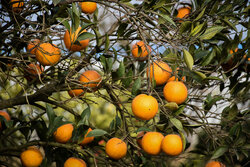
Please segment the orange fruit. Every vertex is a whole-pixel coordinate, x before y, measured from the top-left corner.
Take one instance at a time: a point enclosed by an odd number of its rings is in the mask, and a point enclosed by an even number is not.
[[[79,96],[83,96],[84,92],[84,90],[80,89],[75,89],[73,90],[69,90],[68,93],[71,97]]]
[[[191,8],[189,7],[183,7],[185,8],[180,8],[178,11],[178,13],[176,17],[179,18],[183,18],[187,17],[190,13],[191,12]]]
[[[48,65],[53,65],[57,63],[60,59],[61,55],[61,53],[60,49],[56,47],[56,45],[49,43],[42,43],[42,45],[41,43],[37,49],[36,54],[36,58],[40,63],[41,64],[45,66]]]
[[[230,58],[227,62],[222,64],[222,67],[224,71],[227,71],[233,68],[234,64],[234,55],[238,50],[238,48],[234,49],[236,50],[231,49],[229,52],[232,56]]]
[[[132,46],[132,56],[137,59],[137,60],[142,61],[146,60],[149,53],[148,52],[148,51],[151,52],[151,48],[150,46],[146,46],[143,41],[140,41],[138,42]],[[141,48],[141,52],[139,55],[138,51],[139,53],[139,48]]]
[[[87,14],[91,14],[94,13],[97,7],[97,4],[94,2],[80,2],[80,5],[83,13]]]
[[[32,63],[28,65],[27,70],[28,74],[30,74],[29,77],[35,78],[36,76],[41,74],[44,70],[42,66],[41,68],[38,64],[34,64]]]
[[[0,115],[4,117],[7,121],[11,121],[9,120],[11,119],[8,113],[4,111],[0,111]],[[0,131],[2,129],[2,125],[0,120]]]
[[[28,149],[22,152],[20,156],[23,166],[28,167],[36,167],[40,166],[41,162],[42,164],[43,157],[39,149],[35,147],[29,147]]]
[[[83,72],[80,77],[79,80],[83,85],[84,87],[93,88],[97,88],[99,85],[102,79],[101,75],[97,72],[93,70],[89,70],[84,72]]]
[[[106,154],[111,158],[117,160],[122,158],[126,156],[127,150],[127,146],[125,142],[118,138],[112,138],[106,143],[105,150]]]
[[[15,12],[21,12],[24,5],[24,1],[22,0],[11,0],[12,10]]]
[[[161,133],[157,132],[148,132],[143,136],[142,141],[142,149],[147,153],[152,155],[156,155],[160,153],[161,151],[161,144],[164,137]]]
[[[90,127],[87,132],[84,136],[84,138],[80,144],[83,145],[85,145],[92,142],[94,139],[94,137],[86,137],[91,130],[92,132],[92,130]]]
[[[154,76],[154,78],[157,86],[160,85],[162,85],[166,83],[170,77],[172,72],[172,70],[168,65],[168,64],[162,61],[157,61],[150,65],[150,70],[148,67],[147,70],[147,76],[151,78],[150,79],[151,81]]]
[[[84,160],[78,158],[72,157],[71,157],[67,159],[64,164],[64,167],[87,167],[87,166]]]
[[[186,99],[188,95],[188,91],[187,88],[183,82],[179,81],[169,81],[171,82],[167,82],[167,83],[164,87],[163,91],[164,97],[168,102],[174,102],[178,104],[179,104],[183,103]]]
[[[87,31],[85,30],[84,30],[80,32],[81,28],[80,25],[76,31],[72,33],[70,29],[70,33],[67,29],[64,35],[64,43],[66,47],[69,51],[79,51],[86,48],[87,47],[89,43],[89,39],[84,39],[86,40],[77,41],[79,42],[78,44],[74,44],[77,40],[77,38],[83,33]],[[80,46],[79,44],[80,42]]]
[[[225,166],[218,161],[211,161],[207,163],[205,167],[223,167]]]
[[[167,155],[171,155],[173,156],[178,155],[182,152],[183,148],[183,143],[179,135],[173,134],[168,134],[170,135],[165,136],[162,142],[161,149],[162,147],[163,153],[164,151]]]
[[[27,46],[27,51],[34,55],[36,54],[37,48],[40,42],[40,40],[38,39],[34,39],[30,41]]]
[[[61,126],[57,128],[57,129],[53,134],[55,141],[61,143],[66,143],[71,139],[73,130],[74,130],[74,128],[72,124],[65,124]]]
[[[132,104],[132,111],[134,115],[138,118],[142,120],[149,120],[151,119],[157,114],[158,110],[158,104],[157,100],[153,97],[149,95],[144,94],[140,94],[133,99]]]

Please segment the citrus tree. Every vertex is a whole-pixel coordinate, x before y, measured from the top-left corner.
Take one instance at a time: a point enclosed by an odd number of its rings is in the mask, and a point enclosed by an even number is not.
[[[249,136],[250,115],[249,110],[249,45],[249,2],[240,0],[213,1],[209,0],[145,0],[141,1],[129,0],[84,1],[80,0],[34,0],[30,1],[16,0],[1,0],[1,10],[0,35],[1,39],[0,68],[0,166],[66,166],[150,166],[214,166],[248,166],[250,149]]]

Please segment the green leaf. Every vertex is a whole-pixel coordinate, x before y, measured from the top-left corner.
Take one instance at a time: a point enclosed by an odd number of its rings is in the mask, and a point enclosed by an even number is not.
[[[202,11],[194,20],[195,21],[199,20],[204,14],[206,9],[206,6]]]
[[[141,78],[137,78],[134,83],[132,89],[132,95],[137,95],[138,92],[141,87]]]
[[[183,131],[185,130],[183,130],[183,126],[181,122],[181,121],[175,118],[170,118],[170,121],[178,130]]]
[[[119,78],[124,77],[125,73],[125,67],[123,62],[124,61],[120,62],[119,69],[118,67],[117,73]]]
[[[191,71],[194,63],[194,61],[192,55],[185,49],[183,49],[184,56],[184,60],[187,66]]]
[[[107,134],[107,132],[101,129],[95,129],[91,131],[90,131],[86,137],[95,137],[102,136],[106,134]]]
[[[216,51],[213,49],[204,59],[201,65],[204,66],[206,66],[210,64],[213,59],[216,55]]]
[[[127,23],[121,23],[118,28],[117,33],[118,37],[122,36],[122,34],[123,36],[128,25]]]
[[[185,150],[186,146],[186,138],[183,132],[181,131],[179,131],[179,133],[181,137],[183,145],[183,152]]]
[[[104,71],[105,71],[107,67],[106,66],[106,59],[102,54],[100,57],[100,61],[103,67]]]
[[[107,73],[108,73],[112,70],[113,64],[113,58],[106,58],[107,68]]]
[[[91,114],[90,109],[90,107],[87,107],[81,114],[81,119],[78,123],[78,126],[83,125],[87,125],[88,127],[89,123],[89,118]]]
[[[95,38],[95,35],[91,33],[87,32],[84,32],[80,34],[77,39],[79,41],[93,38],[94,36]]]
[[[51,108],[51,104],[50,106],[47,102],[46,105],[46,112],[48,116],[49,121],[49,125],[53,123],[55,118],[56,117],[52,107]]]
[[[179,106],[178,110],[174,112],[174,115],[177,116],[181,114],[184,110],[185,109],[185,105],[180,105],[182,106]]]
[[[162,18],[170,23],[176,27],[176,25],[172,19],[167,15],[159,13],[161,14],[158,15],[162,17]]]
[[[226,18],[225,19],[221,19],[221,20],[233,29],[237,32],[238,32],[237,28]]]
[[[105,40],[106,38],[105,45],[105,51],[106,53],[109,48],[110,42],[108,34],[106,34]]]
[[[209,28],[204,32],[206,33],[203,33],[200,37],[201,40],[208,40],[212,38],[218,33],[224,29],[226,27],[220,26],[214,26]]]
[[[132,81],[133,71],[131,67],[127,73],[126,72],[126,76],[123,80],[122,78],[122,82],[125,88],[127,88],[131,83]]]
[[[72,19],[71,17],[72,21],[72,32],[75,32],[78,28],[80,24],[80,15],[79,10],[74,2],[73,4],[72,2],[72,7],[71,11],[72,9],[71,13],[73,13],[71,15]]]
[[[64,18],[57,18],[58,21],[63,24],[68,31],[70,31],[70,25],[68,21]]]
[[[180,28],[180,30],[179,30],[181,34],[184,32],[185,32],[191,28],[191,26],[192,22],[190,21],[184,21],[186,22],[182,22]]]
[[[61,2],[65,0],[53,0],[53,2],[54,6],[55,6]]]
[[[121,120],[119,116],[117,114],[116,117],[113,121],[112,119],[112,122],[110,124],[110,129],[111,131],[114,130],[118,129],[121,125]]]
[[[207,76],[203,73],[198,71],[193,71],[203,79],[207,78],[205,77]]]
[[[202,24],[200,24],[195,27],[191,32],[190,35],[193,36],[194,36],[200,32],[205,24],[205,22]]]
[[[169,109],[173,111],[177,110],[178,109],[178,105],[174,102],[171,102],[164,105],[164,106]]]
[[[143,131],[147,131],[145,132],[149,131],[148,132],[152,131],[152,130],[146,127],[142,127],[138,128],[135,132],[136,133]]]
[[[169,62],[172,62],[173,63],[177,61],[178,59],[177,55],[174,53],[171,52],[169,53],[165,56],[164,55],[163,59]],[[165,52],[164,51],[164,53],[165,53]]]
[[[222,146],[220,147],[216,150],[215,151],[212,156],[211,159],[216,159],[223,155],[224,153],[228,151],[228,146]]]
[[[63,116],[59,116],[55,118],[53,122],[53,123],[50,124],[48,128],[47,135],[47,137],[50,137],[55,130],[62,125],[66,123],[67,122],[63,122]]]

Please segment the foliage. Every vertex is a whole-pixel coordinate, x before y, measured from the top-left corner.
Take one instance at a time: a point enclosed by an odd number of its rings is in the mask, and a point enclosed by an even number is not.
[[[172,0],[154,0],[134,1],[126,0],[92,1],[98,3],[98,8],[94,14],[83,14],[77,2],[61,0],[24,1],[24,6],[22,10],[15,12],[8,0],[2,0],[0,24],[0,109],[8,112],[11,116],[11,121],[6,121],[1,115],[0,118],[3,128],[0,132],[0,165],[7,166],[20,166],[19,156],[22,151],[29,146],[38,145],[44,152],[43,166],[61,166],[71,156],[84,159],[89,166],[203,166],[208,161],[212,159],[218,160],[227,166],[245,166],[249,165],[250,146],[249,139],[250,135],[249,84],[250,59],[249,50],[250,43],[249,22],[250,5],[248,1],[236,0],[215,1],[207,0],[192,0],[192,4],[183,4],[192,6],[191,12],[187,18],[183,19],[176,18],[178,8],[183,5],[180,1]],[[169,103],[163,97],[163,86],[156,86],[154,80],[150,81],[146,74],[146,68],[155,60],[166,61],[173,70],[172,74],[181,80],[182,76],[186,77],[185,84],[189,91],[188,99],[183,104]],[[168,156],[163,153],[153,156],[146,154],[136,143],[136,135],[141,131],[158,131],[165,135],[172,133],[179,133],[182,139],[184,150],[181,155],[173,157]],[[36,61],[35,55],[30,54],[26,49],[28,42],[36,37],[43,42],[55,43],[62,53],[61,61],[52,66],[47,66],[42,74],[31,80],[25,78],[28,64]],[[152,95],[159,101],[159,112],[153,120],[143,121],[134,117],[131,110],[131,103],[134,97],[141,93]],[[79,25],[88,31],[80,34],[75,44],[84,39],[90,39],[90,43],[87,48],[78,52],[68,52],[63,43],[64,31],[72,29],[73,33]],[[122,138],[128,146],[128,154],[120,160],[113,160],[107,157],[104,146],[99,141],[106,141],[114,137]],[[97,91],[89,91],[79,83],[78,78],[82,70],[95,69],[103,76],[102,81]],[[72,141],[65,144],[57,143],[53,138],[53,132],[61,125],[70,122],[74,125]],[[151,46],[152,52],[145,61],[136,61],[131,54],[131,47],[137,41],[142,41],[146,44]],[[94,130],[87,137],[94,136],[95,140],[91,143],[82,147],[78,144],[83,138],[89,127]],[[83,89],[86,93],[81,97],[70,97],[66,91],[73,89]],[[235,48],[239,48],[237,52],[230,54]],[[179,67],[178,75],[173,72]]]

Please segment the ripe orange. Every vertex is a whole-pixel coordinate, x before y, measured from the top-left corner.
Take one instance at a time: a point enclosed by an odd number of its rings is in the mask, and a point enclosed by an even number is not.
[[[170,134],[166,136],[165,136],[162,142],[161,149],[162,147],[163,153],[164,151],[167,155],[171,155],[173,156],[178,155],[182,152],[183,148],[183,144],[181,139],[180,136],[179,136],[175,134]]]
[[[218,161],[211,161],[207,163],[205,167],[224,167],[224,165]]]
[[[74,128],[72,124],[65,124],[63,125],[58,128],[57,129],[54,133],[53,135],[56,142],[62,143],[66,143],[71,139],[73,130]]]
[[[0,111],[0,115],[4,117],[7,121],[11,121],[9,120],[11,119],[8,113],[4,111]],[[2,129],[1,120],[0,122],[0,131]]]
[[[29,75],[29,77],[34,78],[38,75],[40,75],[44,70],[44,68],[39,66],[38,64],[34,64],[32,63],[28,65],[27,70],[27,71]]]
[[[84,160],[78,158],[72,157],[71,157],[67,159],[64,164],[64,167],[87,167],[87,166]]]
[[[94,2],[80,2],[80,5],[83,13],[87,14],[91,14],[94,13],[97,7],[97,4]]]
[[[21,12],[24,5],[24,1],[22,0],[11,0],[12,8],[12,10],[16,13]]]
[[[111,158],[117,160],[123,158],[125,155],[126,157],[127,150],[127,146],[125,142],[118,138],[112,138],[106,143],[105,150],[106,154]]]
[[[94,139],[94,137],[86,137],[91,130],[92,132],[92,130],[90,127],[84,137],[83,141],[79,144],[84,145],[85,145],[92,142]]]
[[[160,85],[165,84],[169,79],[171,75],[172,70],[168,65],[168,64],[162,61],[157,61],[150,65],[150,70],[148,67],[147,70],[147,76],[149,76],[151,81],[153,77],[154,77],[157,86]]]
[[[232,49],[228,52],[232,55],[228,61],[222,64],[221,65],[224,71],[228,71],[228,70],[232,69],[235,63],[234,62],[234,55],[238,50],[238,48],[237,48],[234,50]]]
[[[143,136],[142,141],[142,149],[147,153],[152,155],[156,155],[160,153],[161,151],[161,144],[164,137],[161,133],[157,132],[148,132]]]
[[[28,149],[22,152],[20,156],[23,166],[28,167],[36,167],[40,166],[41,162],[42,164],[43,157],[39,149],[35,147],[29,147]]]
[[[61,53],[60,49],[56,47],[56,45],[49,43],[42,43],[42,45],[41,43],[37,49],[36,54],[36,58],[41,64],[45,66],[48,65],[53,65],[57,63],[60,59],[61,55]]]
[[[84,90],[80,89],[75,89],[73,90],[69,90],[68,93],[71,97],[79,96],[83,96],[84,92]]]
[[[183,18],[187,17],[190,13],[191,12],[191,8],[189,7],[183,7],[185,8],[180,8],[178,11],[178,13],[176,17],[179,18]]]
[[[149,120],[151,119],[157,114],[158,110],[158,104],[157,100],[153,97],[149,95],[144,94],[140,94],[133,99],[132,104],[132,111],[135,116],[140,119],[145,120]]]
[[[40,42],[40,40],[38,39],[34,39],[30,41],[27,46],[27,51],[34,55],[36,54],[37,48]]]
[[[171,82],[167,82],[167,83],[164,87],[163,92],[165,99],[169,102],[174,102],[178,104],[179,104],[183,103],[186,99],[188,95],[188,91],[187,88],[183,82],[179,81],[169,81]]]
[[[74,44],[77,40],[77,38],[83,33],[87,31],[85,30],[84,29],[81,33],[80,31],[81,29],[80,25],[76,31],[72,33],[70,29],[70,33],[67,29],[64,35],[64,43],[66,47],[69,51],[79,51],[86,48],[87,47],[89,43],[89,39],[81,40],[78,44]],[[80,46],[79,44],[80,42]]]
[[[137,59],[137,60],[142,61],[146,60],[149,53],[148,52],[148,51],[151,52],[151,47],[149,46],[148,45],[146,49],[146,43],[145,45],[143,41],[140,41],[138,42],[132,46],[132,56]],[[141,48],[141,52],[142,53],[138,54],[139,50],[140,47]]]
[[[80,77],[79,80],[83,85],[84,87],[93,88],[97,88],[99,85],[102,79],[101,75],[97,72],[93,70],[89,70],[84,72],[83,72]]]

